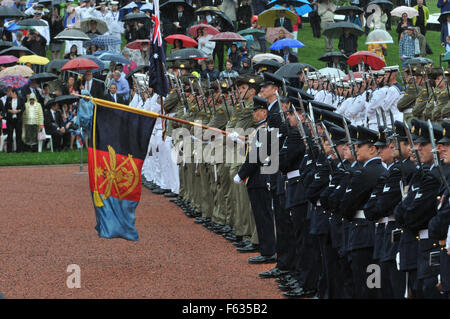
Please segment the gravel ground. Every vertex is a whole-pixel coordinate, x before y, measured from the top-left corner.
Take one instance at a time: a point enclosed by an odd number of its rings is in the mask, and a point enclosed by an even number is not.
[[[120,239],[107,239],[99,238],[94,228],[96,221],[89,190],[87,174],[77,174],[79,166],[67,166],[0,168],[3,183],[0,219],[0,292],[7,298],[201,298],[280,298],[281,294],[273,279],[258,279],[258,273],[272,268],[274,264],[266,265],[249,265],[247,258],[257,254],[239,254],[231,244],[222,237],[211,232],[184,215],[180,209],[165,197],[153,194],[144,187],[140,203],[136,211],[136,225],[141,239],[136,243]],[[67,288],[66,281],[71,272],[66,271],[70,264],[79,265],[81,272],[81,288]]]

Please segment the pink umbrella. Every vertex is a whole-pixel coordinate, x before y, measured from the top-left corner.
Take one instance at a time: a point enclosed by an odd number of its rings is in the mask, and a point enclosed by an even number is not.
[[[213,36],[210,40],[211,41],[220,42],[224,42],[247,41],[246,39],[237,33],[231,32],[222,32],[218,34]]]
[[[0,65],[14,63],[18,61],[18,58],[14,56],[8,55],[4,55],[6,56],[0,56]]]
[[[219,33],[220,33],[220,31],[214,27],[210,25],[206,24],[198,24],[193,26],[188,30],[188,32],[189,34],[195,37],[197,37],[197,33],[199,29],[207,29],[208,34],[215,35]]]

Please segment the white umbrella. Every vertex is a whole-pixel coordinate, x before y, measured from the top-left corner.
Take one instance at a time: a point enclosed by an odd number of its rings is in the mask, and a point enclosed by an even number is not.
[[[393,43],[394,43],[391,35],[386,31],[381,29],[376,29],[369,33],[368,35],[365,43],[366,45],[371,44]]]
[[[407,14],[409,19],[411,19],[411,18],[419,15],[417,10],[411,7],[403,6],[399,6],[392,10],[391,13],[392,16],[403,17],[401,16],[405,13]]]
[[[263,60],[269,60],[271,59],[276,61],[280,63],[284,63],[284,61],[282,57],[281,56],[269,53],[264,53],[260,54],[257,54],[253,57],[252,62],[254,64],[261,62]]]
[[[330,78],[340,78],[345,76],[345,73],[339,69],[327,67],[319,70],[317,71],[319,72],[323,75]]]

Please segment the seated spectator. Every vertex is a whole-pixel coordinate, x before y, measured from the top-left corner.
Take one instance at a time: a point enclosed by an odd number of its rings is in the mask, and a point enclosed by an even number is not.
[[[285,62],[285,64],[292,63],[297,63],[298,61],[298,60],[297,56],[292,53],[290,48],[287,48],[283,49],[283,56],[282,54],[283,59]]]
[[[177,39],[174,40],[174,45],[170,52],[172,53],[184,48],[183,46],[183,42],[181,40]]]
[[[122,96],[118,94],[117,93],[117,86],[115,83],[111,83],[109,87],[108,93],[106,94],[105,95],[104,99],[108,101],[109,101],[121,104],[125,104],[125,102]]]
[[[241,57],[240,53],[236,44],[233,43],[231,46],[229,55],[228,56],[227,61],[230,61],[232,64],[232,69],[236,71],[237,71],[240,69]]]
[[[58,103],[53,103],[50,105],[50,109],[46,109],[44,112],[44,123],[46,134],[52,136],[53,147],[55,151],[60,151],[67,147],[69,142],[70,134],[65,127],[60,108]]]
[[[226,64],[226,69],[220,73],[219,78],[219,79],[223,80],[222,79],[230,78],[228,77],[235,78],[239,76],[239,75],[237,71],[233,70],[233,65],[231,61],[227,61]]]
[[[354,11],[350,9],[349,14],[350,15],[346,15],[344,21],[347,21],[356,25],[360,27],[362,27],[362,24],[360,19],[358,15],[355,15]]]
[[[116,70],[113,74],[113,79],[111,80],[111,84],[115,84],[117,88],[117,94],[122,97],[124,102],[128,101],[129,97],[130,90],[128,81],[127,81],[124,76],[123,78],[121,72],[117,71]]]
[[[77,52],[78,52],[78,48],[75,44],[71,46],[70,51],[66,54],[64,55],[64,59],[68,59],[70,60],[78,57],[79,56]]]
[[[242,62],[242,66],[239,72],[239,75],[248,75],[253,74],[253,70],[251,66],[251,60],[248,58],[243,58]]]
[[[243,41],[241,46],[239,48],[239,52],[241,56],[241,61],[245,58],[251,58],[248,47],[247,46],[247,41]]]
[[[63,95],[67,95],[75,93],[75,94],[79,94],[79,90],[77,80],[76,82],[76,77],[71,75],[72,76],[69,76],[65,85],[63,85],[62,90]],[[86,72],[87,73],[91,71]]]
[[[219,71],[214,68],[214,61],[212,60],[207,60],[206,65],[207,63],[207,68],[201,72],[201,78],[207,80],[209,75],[209,80],[212,82],[217,80],[219,77]]]

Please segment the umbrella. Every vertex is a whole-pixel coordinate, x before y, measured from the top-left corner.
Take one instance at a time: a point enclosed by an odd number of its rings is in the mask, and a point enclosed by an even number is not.
[[[391,11],[391,16],[403,17],[402,16],[405,12],[410,20],[411,18],[419,15],[418,10],[415,9],[411,7],[404,6],[401,6],[397,7]]]
[[[27,66],[21,65],[18,65],[14,66],[6,68],[0,72],[0,77],[12,75],[19,75],[25,77],[29,77],[33,75],[34,73],[32,69]]]
[[[28,18],[30,19],[25,19],[18,22],[18,25],[22,27],[42,26],[48,26],[44,21],[35,19],[33,18]]]
[[[442,12],[439,17],[438,20],[442,25],[446,20],[447,19],[446,16],[450,14],[450,11],[444,11],[446,12]]]
[[[349,11],[353,11],[355,15],[358,15],[363,12],[363,9],[357,6],[349,5],[347,6],[341,6],[337,8],[334,12],[334,14],[345,15],[349,15]]]
[[[379,70],[385,66],[385,63],[379,56],[374,53],[367,51],[359,51],[351,55],[347,61],[348,65],[353,66],[362,63],[369,65],[373,70]]]
[[[91,55],[83,55],[78,58],[84,58],[88,59],[92,61],[98,65],[98,68],[92,71],[94,73],[101,71],[105,68],[105,62],[100,59],[99,57]],[[113,53],[116,54],[118,53]],[[81,70],[84,71],[86,70]]]
[[[263,30],[255,28],[249,28],[236,32],[242,36],[249,35],[251,35],[257,37],[263,36],[266,34]]]
[[[140,7],[140,11],[141,11],[145,12],[146,10],[153,11],[153,4],[151,4],[147,2],[148,3],[146,3]]]
[[[170,0],[160,5],[160,10],[162,14],[162,15],[166,16],[166,12],[169,16],[172,14],[176,12],[178,12],[177,11],[176,7],[180,5],[184,7],[184,11],[187,15],[192,16],[194,15],[194,8],[183,0]]]
[[[34,52],[33,52],[27,48],[22,46],[14,46],[0,51],[0,55],[3,55],[10,54],[18,57],[19,53],[19,52],[23,52],[27,55],[34,55]]]
[[[318,72],[323,75],[324,75],[329,78],[340,78],[345,76],[345,73],[339,69],[327,67],[325,68],[319,69]]]
[[[24,86],[29,84],[29,80],[25,77],[18,75],[7,75],[9,76],[4,76],[0,77],[0,84],[6,87],[10,87],[19,88],[24,87]]]
[[[222,32],[210,38],[210,41],[221,42],[239,42],[246,41],[246,39],[239,34],[238,33],[230,32]]]
[[[54,102],[64,104],[71,104],[77,102],[79,99],[79,97],[72,95],[61,95],[63,96],[56,97],[54,100]]]
[[[208,34],[215,35],[219,33],[220,33],[220,31],[214,27],[210,25],[206,24],[198,24],[189,28],[188,33],[193,36],[196,37],[199,29],[207,29]]]
[[[281,56],[270,53],[260,53],[262,54],[257,54],[253,57],[252,62],[253,64],[258,63],[264,60],[274,60],[280,63],[280,64],[285,62]]]
[[[27,55],[20,57],[18,61],[20,63],[27,63],[41,65],[45,65],[49,63],[51,61],[45,57],[40,56],[36,55]]]
[[[265,8],[268,9],[276,5],[278,5],[287,4],[289,8],[289,6],[300,7],[306,4],[310,4],[310,2],[306,0],[273,0],[266,4]]]
[[[52,60],[46,65],[47,69],[60,69],[70,60],[68,59],[54,59],[56,60]]]
[[[4,3],[1,7],[0,5],[0,17],[5,18],[25,18],[26,16],[23,12],[18,9],[14,7],[9,6],[5,6]]]
[[[76,40],[85,41],[91,40],[91,39],[88,35],[81,31],[76,29],[67,29],[57,34],[54,38],[56,40],[67,40],[72,41]]]
[[[305,46],[303,43],[295,39],[281,39],[272,44],[273,45],[269,48],[272,50],[281,50],[285,48],[300,48]]]
[[[102,35],[92,39],[92,44],[102,47],[109,46],[117,45],[122,43],[122,41],[120,39],[114,38],[108,35]]]
[[[410,65],[418,64],[425,65],[430,64],[434,64],[434,61],[430,59],[422,57],[415,57],[417,58],[412,58],[405,61],[405,64],[412,64]]]
[[[8,64],[17,62],[18,60],[18,58],[14,56],[8,55],[4,55],[6,56],[0,56],[0,65]]]
[[[125,58],[125,57],[120,54],[105,54],[100,57],[100,60],[108,61],[112,61],[121,64],[131,64],[131,62]]]
[[[195,15],[215,15],[221,18],[222,18],[223,22],[226,22],[227,24],[226,28],[222,31],[233,31],[235,30],[233,22],[225,13],[218,8],[213,6],[206,6],[200,8],[195,11]]]
[[[8,41],[0,40],[0,50],[14,46],[13,42]]]
[[[284,38],[288,38],[293,39],[294,37],[294,35],[288,31],[288,30],[283,27],[270,27],[268,28],[267,29],[266,35],[265,37],[268,42],[273,43],[279,38],[280,34],[280,32],[283,32],[284,36]]]
[[[92,21],[96,21],[97,23],[96,30],[101,34],[103,34],[109,31],[108,25],[107,25],[105,21],[96,18],[90,17],[91,18],[82,19],[78,21],[75,25],[76,27],[79,23],[79,27],[81,31],[86,33],[90,31],[90,22]]]
[[[256,71],[257,70],[261,67],[265,67],[266,69],[262,71],[266,71],[268,67],[274,69],[274,71],[277,70],[282,67],[282,63],[279,62],[274,60],[268,59],[270,60],[263,60],[253,65],[253,69]]]
[[[297,23],[297,15],[294,13],[283,7],[273,7],[273,8],[266,10],[261,13],[260,14],[258,18],[258,24],[264,27],[273,27],[275,23],[275,20],[279,18],[279,13],[282,11],[286,12],[285,13],[285,17],[291,20],[291,21],[293,25]]]
[[[298,78],[298,74],[301,69],[308,68],[308,70],[315,70],[315,68],[310,65],[302,63],[289,63],[279,68],[275,73],[275,75],[288,78]]]
[[[340,59],[344,59],[347,60],[348,58],[346,55],[341,52],[337,52],[338,51],[334,52],[328,52],[323,55],[317,59],[320,61],[327,62],[329,62],[333,60],[333,58],[335,58],[336,57]]]
[[[304,3],[303,0],[301,1],[295,1],[296,3],[294,6],[295,11],[296,9],[297,14],[301,16],[310,12],[313,11],[313,10],[310,4]],[[276,4],[272,7],[284,7],[278,4]],[[265,8],[267,9],[269,8],[267,4]]]
[[[128,79],[136,73],[143,71],[144,71],[144,73],[150,69],[149,65],[142,65],[138,66],[138,67],[134,69],[126,75],[126,79]]]
[[[389,43],[393,43],[393,39],[391,35],[386,31],[381,29],[376,29],[371,32],[367,36],[365,44],[367,45],[370,44]]]
[[[206,59],[207,57],[203,52],[197,49],[193,48],[185,48],[176,51],[169,55],[166,60],[170,62],[170,61],[181,60],[185,60],[196,59],[194,60],[202,59]]]
[[[124,16],[121,20],[124,21],[140,20],[145,19],[150,19],[150,17],[149,16],[142,12],[137,12],[139,13],[129,13]]]
[[[324,35],[331,38],[338,38],[342,35],[344,34],[344,29],[346,29],[350,31],[350,33],[356,35],[354,36],[359,36],[363,34],[364,30],[355,24],[354,23],[346,22],[339,22],[331,25],[326,28],[323,32]]]
[[[392,10],[393,6],[393,3],[391,1],[385,0],[374,0],[368,3],[369,6],[373,4],[379,5],[382,9],[384,11],[388,11]]]
[[[58,77],[58,76],[52,73],[42,72],[44,73],[39,73],[34,75],[29,78],[31,81],[44,82],[51,81],[59,78]]]
[[[148,46],[150,44],[150,40],[148,39],[144,39],[140,40],[136,40],[127,44],[125,47],[130,49],[141,50],[143,49],[143,44],[146,43],[147,43]]]
[[[168,43],[173,44],[176,39],[182,41],[183,48],[184,47],[195,47],[198,45],[197,41],[185,35],[181,34],[172,34],[174,35],[167,36],[165,39]]]
[[[70,60],[60,69],[64,71],[69,70],[75,71],[86,70],[93,70],[99,68],[99,65],[94,62],[90,59],[86,58],[77,58]]]

